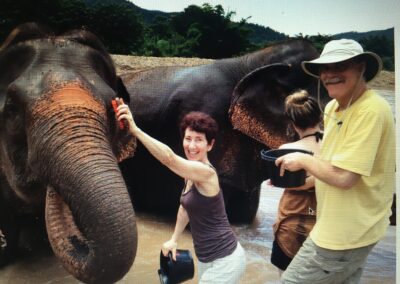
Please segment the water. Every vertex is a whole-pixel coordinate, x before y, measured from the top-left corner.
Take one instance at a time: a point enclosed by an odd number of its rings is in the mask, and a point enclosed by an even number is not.
[[[391,90],[377,90],[378,93],[386,99],[389,103],[391,107],[393,115],[395,115],[395,91]]]
[[[274,222],[280,197],[283,189],[268,187],[263,183],[259,210],[253,223],[249,225],[233,226],[234,229],[246,251],[247,265],[245,274],[242,283],[254,284],[265,283],[279,283],[278,271],[270,262],[270,256],[273,238],[272,233],[272,226]],[[174,226],[174,220],[166,220],[155,215],[138,213],[138,232],[139,238],[137,255],[134,264],[126,276],[117,283],[122,284],[138,283],[151,284],[160,283],[157,272],[159,265],[159,256],[161,244],[169,238],[173,232]],[[19,261],[0,270],[0,284],[18,284],[39,283],[47,284],[64,283],[80,283],[67,273],[55,257],[44,250],[40,250]],[[395,244],[395,227],[390,226],[384,239],[380,241],[369,256],[362,279],[362,283],[370,284],[387,283],[395,283],[395,267],[396,263]],[[194,252],[190,233],[185,231],[179,242],[179,248],[189,249]],[[197,283],[197,270],[195,265],[195,278],[184,283]]]
[[[246,250],[247,262],[246,271],[242,283],[255,284],[270,284],[279,283],[278,271],[270,262],[270,256],[273,238],[272,233],[272,224],[274,223],[279,200],[283,189],[269,187],[263,184],[261,194],[259,210],[253,224],[233,227],[241,243]],[[137,255],[134,263],[127,275],[117,283],[122,284],[138,283],[143,284],[160,284],[157,272],[159,265],[159,256],[161,244],[171,236],[175,225],[174,220],[167,220],[155,215],[139,213],[137,217],[138,231],[139,238]],[[52,253],[44,249],[36,249],[31,254],[0,270],[0,284],[61,284],[80,283],[66,272]],[[375,247],[369,256],[361,283],[366,284],[396,283],[396,227],[391,226],[384,237]],[[191,250],[196,263],[190,232],[185,231],[179,242],[179,248]],[[387,99],[391,105],[394,113],[394,91],[379,90],[379,93]],[[195,278],[184,283],[197,283],[197,267],[195,266]]]

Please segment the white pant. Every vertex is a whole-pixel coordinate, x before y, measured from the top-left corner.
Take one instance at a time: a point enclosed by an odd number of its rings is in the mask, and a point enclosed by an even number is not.
[[[230,284],[239,283],[240,280],[245,271],[246,263],[246,258],[245,251],[238,241],[236,248],[233,253],[225,257],[217,259],[211,262],[205,263],[198,261],[198,270],[199,284],[229,283]]]

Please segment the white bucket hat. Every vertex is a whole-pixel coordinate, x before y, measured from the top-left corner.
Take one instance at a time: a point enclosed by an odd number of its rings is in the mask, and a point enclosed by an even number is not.
[[[380,57],[376,54],[372,52],[364,52],[362,46],[357,42],[353,40],[349,39],[341,39],[339,40],[333,40],[327,43],[324,48],[319,58],[311,61],[303,61],[301,65],[304,71],[308,74],[315,77],[319,78],[319,69],[318,71],[320,65],[336,63],[340,62],[345,61],[352,58],[359,58],[366,63],[366,69],[364,75],[367,82],[371,81],[382,69],[382,61]]]

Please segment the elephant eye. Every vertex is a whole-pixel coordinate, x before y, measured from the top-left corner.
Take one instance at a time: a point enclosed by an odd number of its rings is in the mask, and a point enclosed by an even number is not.
[[[6,100],[4,108],[5,115],[6,113],[8,116],[12,115],[16,115],[18,113],[19,109],[19,108],[16,103],[12,98],[8,97]]]
[[[18,108],[15,103],[10,100],[7,100],[5,104],[5,112],[10,115],[16,114],[18,112]]]
[[[13,132],[21,127],[22,127],[22,116],[21,109],[17,103],[12,99],[11,98],[7,98],[4,108],[4,116],[5,126],[8,131]]]

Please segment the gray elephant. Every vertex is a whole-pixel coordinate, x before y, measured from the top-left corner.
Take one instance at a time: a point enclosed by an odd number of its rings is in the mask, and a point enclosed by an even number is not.
[[[210,156],[211,161],[216,167],[219,174],[227,211],[230,221],[249,223],[253,220],[258,209],[261,182],[268,178],[260,156],[260,151],[265,148],[276,148],[281,144],[290,141],[287,131],[290,123],[283,115],[285,97],[296,89],[305,88],[315,97],[317,93],[317,81],[306,75],[300,68],[301,61],[315,59],[319,54],[312,44],[304,40],[292,40],[277,44],[259,51],[236,58],[217,60],[209,64],[192,67],[160,67],[140,72],[124,74],[121,77],[130,95],[131,100],[130,105],[139,126],[147,133],[170,146],[174,151],[183,155],[178,126],[180,118],[190,111],[196,110],[208,113],[218,122],[220,129],[216,144]],[[183,181],[159,163],[139,144],[134,159],[125,160],[121,165],[122,170],[134,198],[135,208],[139,210],[150,210],[174,215],[177,209]],[[326,91],[322,90],[322,106],[328,99]]]
[[[88,283],[112,283],[122,278],[133,264],[137,248],[137,231],[133,206],[117,162],[132,155],[136,146],[136,141],[119,130],[111,105],[112,98],[118,96],[130,101],[126,93],[116,93],[121,82],[116,75],[113,62],[103,46],[95,36],[85,31],[74,31],[58,36],[53,35],[43,28],[29,22],[13,30],[0,49],[0,223],[1,237],[0,264],[4,265],[15,255],[20,227],[31,216],[38,220],[45,218],[47,233],[52,249],[63,265],[75,278]]]

